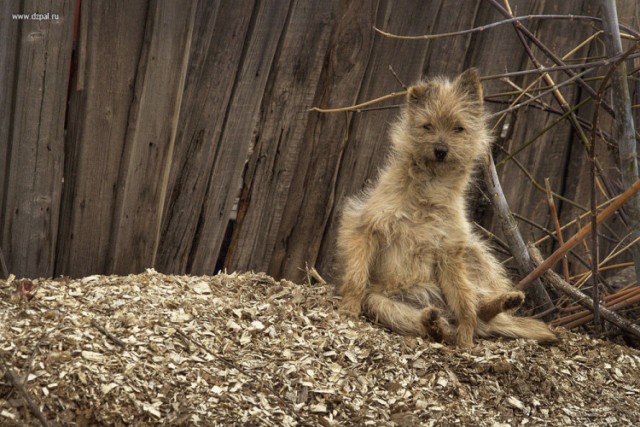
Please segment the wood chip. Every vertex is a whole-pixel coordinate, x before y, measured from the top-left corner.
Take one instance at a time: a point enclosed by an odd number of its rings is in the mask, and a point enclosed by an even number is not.
[[[333,287],[328,284],[296,284],[257,273],[237,273],[212,276],[167,276],[150,269],[143,274],[126,276],[90,276],[82,279],[32,280],[39,285],[35,297],[27,302],[9,298],[15,288],[0,281],[0,350],[10,368],[18,373],[33,400],[52,425],[124,425],[147,426],[172,425],[254,425],[277,426],[312,425],[522,425],[558,425],[568,420],[571,425],[640,425],[640,351],[560,330],[560,344],[545,347],[525,340],[480,340],[474,348],[460,349],[395,334],[362,319],[344,319],[337,313]],[[18,408],[10,386],[0,382],[0,425],[32,425],[38,422],[29,411]],[[119,345],[93,325],[99,325],[127,345]]]

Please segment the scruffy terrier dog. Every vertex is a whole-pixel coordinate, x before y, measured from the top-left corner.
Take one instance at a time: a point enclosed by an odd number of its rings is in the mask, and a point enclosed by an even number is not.
[[[482,90],[477,70],[469,69],[452,81],[442,78],[435,78],[409,88],[405,108],[391,131],[392,151],[374,186],[362,195],[348,200],[341,221],[338,239],[338,256],[344,264],[339,292],[342,297],[340,311],[357,317],[363,310],[367,317],[401,334],[421,336],[438,341],[452,341],[461,346],[472,346],[474,337],[500,336],[529,338],[544,342],[556,342],[556,337],[543,322],[530,318],[516,317],[509,313],[523,304],[523,292],[514,291],[501,264],[492,256],[487,245],[476,236],[466,215],[466,193],[475,164],[487,154],[491,141],[484,118]]]

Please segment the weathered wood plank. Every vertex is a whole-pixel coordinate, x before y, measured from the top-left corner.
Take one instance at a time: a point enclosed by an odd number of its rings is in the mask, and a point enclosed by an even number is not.
[[[64,142],[64,122],[72,45],[73,28],[75,8],[73,2],[69,0],[52,3],[48,1],[29,0],[22,3],[21,13],[51,13],[49,19],[19,21],[19,55],[16,62],[15,99],[10,123],[9,160],[7,170],[5,201],[1,244],[10,269],[13,274],[45,277],[53,274],[54,260],[57,237],[60,200],[63,176]]]
[[[194,274],[209,274],[213,273],[234,204],[239,191],[242,177],[243,167],[254,139],[254,130],[260,118],[260,111],[269,75],[284,29],[289,11],[289,1],[279,1],[276,7],[268,2],[258,2],[250,35],[245,42],[245,52],[229,105],[225,124],[218,146],[204,204],[199,221],[187,269]]]
[[[178,129],[159,248],[155,264],[159,270],[175,273],[187,273],[189,259],[196,236],[199,220],[209,187],[216,154],[220,152],[220,136],[227,116],[228,106],[242,57],[243,49],[255,2],[251,0],[232,2],[223,2],[219,5],[203,0],[199,4],[185,91]],[[223,181],[233,177],[230,173],[211,182],[216,188],[224,186]],[[210,248],[202,247],[202,251],[210,252]],[[226,217],[218,223],[225,225]],[[216,198],[224,196],[214,192]]]
[[[334,187],[339,165],[348,137],[348,130],[354,114],[327,114],[311,113],[303,140],[304,149],[298,160],[292,181],[270,264],[269,271],[277,277],[286,277],[292,280],[299,280],[303,278],[305,262],[313,266],[317,257],[326,225],[333,210]],[[357,100],[361,83],[365,73],[373,45],[375,21],[379,0],[342,3],[328,49],[328,57],[323,68],[313,105],[318,106],[334,106],[353,105]]]
[[[398,113],[398,109],[370,111],[356,115],[349,131],[349,139],[342,158],[334,188],[334,212],[328,223],[316,265],[323,275],[330,278],[336,274],[331,268],[333,263],[332,257],[337,228],[337,221],[344,198],[356,194],[375,178],[379,166],[388,152],[389,142],[387,137],[388,125]],[[410,84],[422,78],[424,59],[428,52],[429,44],[422,41],[399,40],[386,38],[376,35],[374,46],[358,100],[361,102],[403,89],[389,70],[390,64],[404,84]],[[413,35],[434,33],[440,19],[441,2],[431,2],[418,8],[410,1],[381,2],[376,23],[379,28],[397,34]],[[469,20],[473,21],[475,7],[467,17],[460,22],[448,21],[453,25],[467,26]],[[404,101],[400,98],[391,104],[399,104]],[[446,71],[433,69],[429,72],[439,72]],[[451,58],[456,58],[455,54],[451,54]]]
[[[14,94],[14,88],[15,68],[18,49],[18,37],[19,21],[13,18],[13,14],[20,12],[19,2],[15,0],[0,2],[0,40],[3,40],[0,44],[0,224],[4,223],[3,217],[6,211],[3,201],[5,192],[9,182],[5,182],[7,169],[10,143],[10,132]],[[2,233],[0,233],[0,248],[2,245]]]
[[[301,149],[301,144],[308,117],[307,109],[313,101],[316,87],[335,17],[336,3],[316,0],[295,2],[289,18],[277,63],[273,67],[270,82],[269,96],[263,104],[261,125],[256,129],[257,140],[245,174],[245,184],[240,203],[238,220],[225,265],[232,270],[266,270],[272,253],[289,187]]]
[[[153,264],[158,243],[165,195],[175,138],[184,85],[196,7],[196,1],[180,2],[153,1],[150,4],[145,37],[135,83],[135,97],[130,111],[119,180],[120,192],[117,199],[109,270],[118,273],[127,273],[140,270]]]
[[[106,262],[108,255],[118,183],[118,173],[123,152],[130,106],[133,100],[135,77],[144,36],[148,5],[147,1],[95,1],[82,3],[78,49],[78,68],[71,91],[67,152],[60,235],[56,273],[79,277],[91,274],[108,272]]]

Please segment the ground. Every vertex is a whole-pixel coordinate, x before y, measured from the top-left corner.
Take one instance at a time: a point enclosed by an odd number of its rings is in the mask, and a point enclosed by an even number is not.
[[[332,286],[277,281],[264,274],[222,274],[211,277],[166,276],[149,269],[145,274],[126,276],[93,276],[75,280],[0,281],[0,367],[5,375],[0,380],[0,426],[38,425],[37,412],[51,425],[277,425],[485,426],[554,425],[640,425],[640,351],[560,330],[561,342],[548,347],[524,340],[480,340],[474,348],[464,350],[393,334],[364,320],[347,320],[338,316]],[[35,409],[28,407],[27,398],[33,401]]]

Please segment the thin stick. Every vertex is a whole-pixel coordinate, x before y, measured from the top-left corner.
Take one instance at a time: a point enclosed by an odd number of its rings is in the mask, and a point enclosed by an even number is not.
[[[30,395],[20,380],[18,375],[8,366],[4,360],[4,359],[0,354],[0,361],[5,371],[5,377],[19,392],[32,413],[40,422],[43,427],[49,427],[50,424],[48,422],[37,405],[35,404]]]
[[[566,252],[574,247],[585,238],[591,229],[591,223],[582,228],[563,245],[559,248],[536,268],[518,283],[515,288],[521,290],[526,289],[534,280],[538,278],[546,271],[552,267],[563,257]],[[640,180],[638,180],[628,189],[617,198],[607,208],[600,212],[596,218],[596,224],[600,224],[617,210],[636,193],[640,190]]]
[[[640,287],[636,287],[621,294],[614,294],[610,295],[603,305],[605,307],[614,312],[618,308],[620,303],[626,302],[640,295]],[[583,324],[594,318],[590,310],[584,310],[579,312],[561,317],[550,323],[554,326],[562,326],[567,324],[571,324],[579,320],[583,320]],[[625,307],[630,304],[626,303]]]
[[[564,281],[561,277],[551,270],[546,269],[544,272],[544,277],[554,288],[568,296],[581,305],[588,309],[592,310],[592,299],[574,287]],[[640,327],[606,308],[601,308],[601,316],[606,320],[620,328],[640,338]],[[535,247],[530,247],[532,259],[538,263],[542,262],[542,257]]]
[[[463,35],[480,32],[507,24],[517,22],[543,19],[558,20],[577,20],[601,22],[603,20],[597,17],[580,15],[564,15],[551,14],[547,15],[530,15],[518,17],[514,17],[500,21],[470,29],[453,32],[436,34],[409,36],[398,35],[386,32],[374,26],[373,29],[380,34],[388,38],[408,40],[427,40],[450,37]],[[621,25],[620,27],[629,33],[633,37],[638,38],[640,35],[632,29]]]
[[[117,345],[123,348],[126,348],[126,343],[120,339],[109,332],[106,328],[101,325],[93,318],[91,321],[91,325],[93,326],[109,339]]]
[[[631,287],[622,289],[621,291],[605,296],[603,300],[605,303],[605,307],[608,302],[621,297],[628,296],[631,294],[635,294],[636,292],[640,291],[640,287],[636,286]],[[580,309],[582,307],[578,305],[572,305],[564,307],[559,311],[562,313],[570,313]],[[550,323],[555,323],[569,316],[567,315],[564,317],[559,318]]]
[[[629,298],[610,305],[606,307],[609,311],[615,312],[634,304],[640,301],[640,293]],[[585,312],[585,315],[571,322],[560,325],[567,329],[572,329],[576,327],[581,326],[593,319],[595,323],[595,318],[594,314],[589,312]]]
[[[590,68],[560,83],[554,85],[548,90],[542,92],[535,96],[530,98],[527,100],[495,113],[488,116],[489,119],[518,109],[529,104],[550,93],[556,93],[559,88],[568,84],[578,79],[589,72],[594,70]]]
[[[562,246],[564,243],[564,241],[556,209],[551,190],[549,179],[544,178],[547,200],[554,225],[558,241]],[[569,280],[569,271],[568,262],[566,254],[562,259],[564,279],[568,282]]]
[[[350,111],[355,111],[363,107],[387,100],[406,95],[408,91],[403,91],[399,92],[396,92],[371,100],[358,104],[346,107],[326,109],[315,107],[310,108],[308,111],[313,111],[323,113],[328,113]]]
[[[603,260],[600,264],[599,269],[600,272],[615,269],[628,267],[634,265],[633,262],[627,262],[611,265],[604,266],[604,262]],[[575,280],[591,274],[590,270],[579,274],[570,277],[568,282],[571,280]]]
[[[544,72],[564,71],[571,72],[571,76],[576,77],[575,72],[570,71],[573,69],[581,69],[586,68],[588,72],[592,68],[609,65],[620,57],[613,57],[604,60],[570,65],[564,65],[552,67],[544,67],[540,69],[525,70],[481,77],[480,81],[500,79],[507,77],[513,77]],[[363,107],[387,100],[406,95],[407,91],[396,92],[358,104],[344,107],[334,108],[327,108],[313,107],[307,110],[323,113],[328,113],[350,111],[358,111]],[[591,87],[585,83],[583,79],[577,77],[576,82],[581,84],[582,87],[588,87],[587,91],[595,97],[595,93]],[[640,52],[626,56],[625,59],[631,59],[640,57]],[[613,111],[609,105],[603,102],[603,107],[609,112]],[[567,83],[563,81],[563,85]]]
[[[389,67],[389,70],[393,75],[402,88],[406,90],[408,89],[406,85],[404,84],[395,71],[392,66],[392,65],[389,64],[388,69]]]

